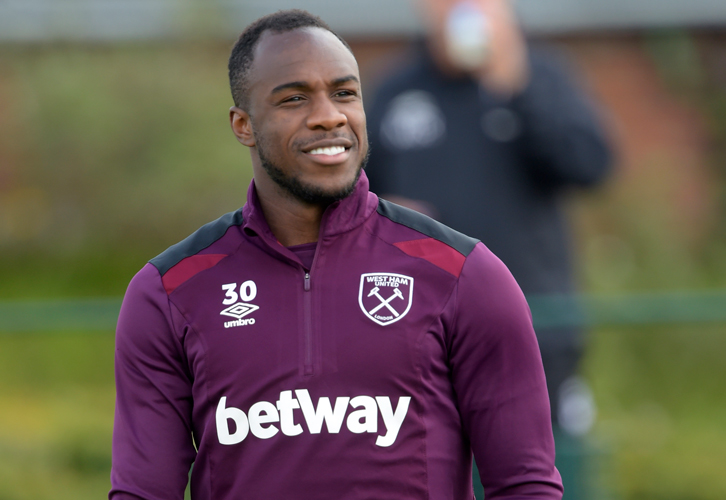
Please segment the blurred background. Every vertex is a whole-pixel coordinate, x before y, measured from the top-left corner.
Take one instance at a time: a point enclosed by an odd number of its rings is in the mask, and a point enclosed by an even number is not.
[[[326,0],[205,1],[183,0],[0,0],[0,500],[104,498],[109,488],[110,445],[113,416],[113,331],[120,301],[129,280],[145,262],[204,223],[243,205],[251,173],[248,153],[230,134],[227,111],[231,103],[226,72],[227,56],[236,37],[251,20],[281,8],[301,7],[319,15],[349,41],[359,61],[366,93],[393,68],[422,29],[409,0],[393,0],[338,3]],[[562,49],[589,94],[600,104],[618,158],[614,173],[599,190],[567,197],[567,215],[574,232],[577,259],[575,265],[588,331],[584,370],[599,408],[587,450],[597,497],[630,500],[721,500],[726,497],[726,140],[726,4],[721,0],[520,0],[515,4],[528,35]],[[536,324],[574,321],[546,297],[530,297]]]

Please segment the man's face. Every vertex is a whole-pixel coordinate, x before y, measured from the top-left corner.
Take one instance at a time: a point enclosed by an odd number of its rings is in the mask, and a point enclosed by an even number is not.
[[[306,203],[327,203],[347,196],[353,190],[368,152],[368,144],[358,68],[354,57],[334,35],[326,30],[315,28],[306,28],[283,33],[268,32],[263,35],[256,48],[250,75],[249,100],[249,113],[254,136],[253,161],[256,154],[264,173],[290,194]]]

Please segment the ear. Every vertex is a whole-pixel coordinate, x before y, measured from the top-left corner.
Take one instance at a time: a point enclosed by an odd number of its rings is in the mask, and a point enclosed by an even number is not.
[[[230,117],[230,124],[233,132],[240,143],[251,148],[255,146],[255,142],[252,124],[250,116],[247,112],[235,106],[234,106],[229,109]]]

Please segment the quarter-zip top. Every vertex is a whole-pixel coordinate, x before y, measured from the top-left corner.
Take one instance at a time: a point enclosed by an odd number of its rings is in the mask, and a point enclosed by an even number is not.
[[[560,499],[561,485],[555,462],[545,381],[527,303],[506,267],[481,244],[422,215],[379,199],[371,193],[364,173],[352,195],[326,208],[311,270],[305,268],[295,254],[276,240],[264,218],[253,182],[244,207],[211,223],[150,261],[131,281],[120,313],[116,341],[117,398],[110,499],[181,499],[192,462],[191,489],[194,500],[279,499],[393,499],[468,500],[472,499],[471,458],[474,453],[488,500],[524,498]]]

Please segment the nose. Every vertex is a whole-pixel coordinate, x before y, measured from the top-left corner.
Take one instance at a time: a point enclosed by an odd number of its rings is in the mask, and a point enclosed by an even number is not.
[[[311,129],[315,129],[332,130],[336,128],[341,127],[347,124],[347,117],[337,106],[335,102],[326,95],[315,100],[307,119],[307,126]]]

